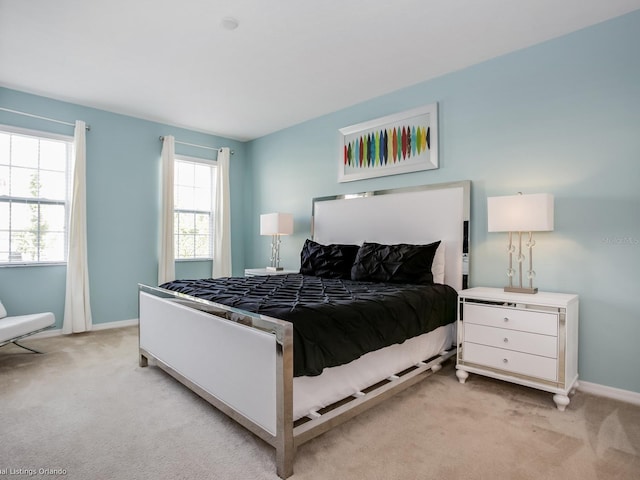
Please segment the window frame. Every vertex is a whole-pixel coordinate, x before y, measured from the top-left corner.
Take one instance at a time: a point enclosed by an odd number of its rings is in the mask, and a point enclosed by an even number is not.
[[[174,226],[173,230],[174,240],[174,260],[177,262],[189,262],[214,261],[214,246],[215,212],[216,208],[215,201],[215,194],[217,170],[217,161],[215,160],[179,154],[174,154],[173,165],[174,163],[174,179],[173,183],[174,189],[174,200],[173,211],[175,220],[176,214],[181,213],[195,214],[202,213],[208,213],[210,217],[209,226],[209,247],[210,255],[205,257],[186,257],[182,258],[177,256],[178,250],[178,238],[179,234],[176,231],[177,226],[174,220]],[[177,209],[175,200],[177,184],[175,168],[178,161],[182,161],[187,162],[206,165],[214,169],[210,179],[211,185],[210,185],[212,197],[211,200],[211,210],[183,209]]]
[[[41,197],[29,198],[31,197],[20,197],[9,195],[2,195],[0,202],[4,202],[7,198],[9,203],[16,201],[23,204],[32,205],[64,205],[64,211],[63,260],[42,261],[44,260],[29,261],[25,260],[15,261],[4,261],[0,260],[0,268],[27,267],[66,265],[68,261],[70,214],[71,204],[72,179],[75,157],[75,140],[73,135],[68,135],[33,129],[18,127],[4,124],[0,124],[0,132],[12,135],[20,135],[38,138],[40,140],[54,140],[64,142],[68,144],[68,148],[65,163],[65,200],[54,200]],[[41,172],[40,160],[36,171]],[[12,229],[9,227],[9,235],[11,236]],[[40,232],[38,232],[38,240],[40,240]],[[38,248],[38,254],[40,254],[40,248]]]

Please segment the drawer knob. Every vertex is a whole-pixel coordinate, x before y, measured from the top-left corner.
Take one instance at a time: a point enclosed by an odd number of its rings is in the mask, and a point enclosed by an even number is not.
[[[508,363],[508,359],[504,358],[503,361],[503,363],[506,363],[504,364]]]
[[[509,320],[509,318],[508,317],[504,317],[504,322],[508,322]]]
[[[508,343],[508,341],[509,341],[507,337],[506,336],[503,340],[504,343]]]

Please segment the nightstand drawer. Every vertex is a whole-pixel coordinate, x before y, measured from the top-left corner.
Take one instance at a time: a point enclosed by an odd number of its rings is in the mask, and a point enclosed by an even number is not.
[[[557,337],[501,328],[492,327],[464,322],[464,341],[484,345],[520,352],[543,356],[551,358],[557,358]]]
[[[553,381],[557,381],[557,362],[555,359],[534,355],[506,350],[488,346],[465,342],[463,345],[463,358],[464,362],[471,362],[479,365],[514,373],[535,377],[542,379]]]
[[[463,321],[466,322],[500,328],[522,331],[546,335],[557,336],[558,332],[558,315],[554,313],[549,313],[533,311],[521,310],[497,306],[480,305],[465,303]]]

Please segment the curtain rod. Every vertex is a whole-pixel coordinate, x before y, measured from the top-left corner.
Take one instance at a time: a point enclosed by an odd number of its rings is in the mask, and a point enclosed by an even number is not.
[[[211,150],[218,151],[218,150],[223,147],[213,147],[196,144],[178,141],[174,139],[174,143],[184,145],[196,147]],[[164,140],[164,136],[160,136],[158,140],[163,141]],[[232,155],[235,153],[234,150],[230,150],[230,154]]]
[[[0,110],[12,113],[30,117],[45,120],[52,122],[71,126],[75,127],[75,123],[72,123],[42,116],[32,114],[25,112],[10,109],[2,107],[0,107]],[[86,130],[90,132],[91,128],[90,125],[86,125]]]

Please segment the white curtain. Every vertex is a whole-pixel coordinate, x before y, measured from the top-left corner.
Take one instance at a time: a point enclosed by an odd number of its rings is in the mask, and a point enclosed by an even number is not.
[[[91,330],[92,326],[87,253],[86,216],[86,124],[82,121],[76,121],[74,137],[75,157],[73,172],[73,185],[70,214],[69,235],[64,316],[62,330],[64,334],[77,333]]]
[[[214,232],[214,255],[212,273],[213,278],[232,276],[231,253],[230,222],[230,199],[229,176],[230,152],[230,148],[222,148],[218,150],[217,161],[216,190],[214,221],[215,221]]]
[[[159,262],[158,275],[158,285],[175,279],[174,236],[174,170],[175,140],[173,136],[168,135],[163,138],[161,174],[162,180],[162,207]]]

